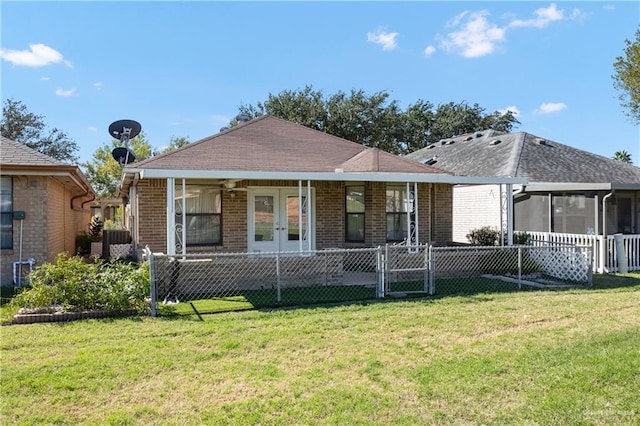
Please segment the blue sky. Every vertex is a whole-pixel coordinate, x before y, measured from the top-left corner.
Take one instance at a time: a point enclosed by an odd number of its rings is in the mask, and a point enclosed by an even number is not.
[[[457,2],[159,2],[21,2],[3,0],[0,7],[2,29],[0,43],[2,99],[11,98],[23,102],[32,113],[43,115],[48,126],[63,130],[80,145],[80,161],[88,161],[99,147],[109,142],[108,125],[121,118],[138,120],[153,147],[166,146],[174,135],[194,141],[216,133],[238,113],[238,105],[254,104],[282,91],[303,89],[308,84],[328,95],[359,88],[370,94],[386,90],[403,108],[421,99],[437,104],[452,102],[477,103],[489,111],[512,109],[522,123],[513,131],[524,131],[608,157],[620,149],[631,153],[635,165],[640,164],[640,130],[625,117],[611,79],[615,58],[623,54],[625,39],[634,39],[640,20],[640,2]]]

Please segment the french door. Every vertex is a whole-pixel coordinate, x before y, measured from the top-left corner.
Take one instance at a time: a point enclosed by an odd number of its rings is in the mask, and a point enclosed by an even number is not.
[[[310,211],[306,187],[300,199],[298,188],[256,188],[248,190],[248,216],[249,220],[248,233],[248,248],[250,252],[306,251],[314,248],[313,227],[313,216]]]

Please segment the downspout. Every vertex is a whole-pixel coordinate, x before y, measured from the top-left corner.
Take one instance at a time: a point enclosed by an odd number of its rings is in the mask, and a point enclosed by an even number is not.
[[[600,258],[599,265],[599,272],[604,272],[606,263],[607,243],[607,237],[606,222],[607,218],[606,209],[606,203],[607,199],[614,195],[615,191],[613,189],[611,192],[603,197],[602,202],[602,238],[600,245],[600,249],[599,258]]]

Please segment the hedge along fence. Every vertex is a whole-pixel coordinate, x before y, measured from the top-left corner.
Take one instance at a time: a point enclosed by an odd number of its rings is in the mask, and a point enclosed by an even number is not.
[[[151,313],[156,316],[158,306],[204,300],[231,301],[234,309],[242,303],[249,308],[360,300],[406,295],[414,293],[431,295],[512,290],[535,287],[546,288],[577,286],[589,287],[591,283],[591,263],[593,258],[590,247],[544,247],[522,246],[498,247],[450,247],[389,245],[384,247],[364,249],[336,249],[305,252],[259,253],[222,253],[177,255],[153,254],[147,247],[144,254],[149,260],[151,279]]]

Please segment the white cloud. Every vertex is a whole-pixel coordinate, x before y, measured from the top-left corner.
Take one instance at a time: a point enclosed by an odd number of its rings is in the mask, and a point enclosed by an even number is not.
[[[471,58],[480,57],[491,53],[495,50],[495,46],[499,43],[505,40],[506,29],[489,22],[486,17],[490,14],[486,11],[472,12],[466,11],[456,17],[448,26],[460,27],[458,31],[454,31],[448,34],[442,39],[440,44],[445,50],[457,53],[464,57]]]
[[[19,66],[36,67],[42,67],[50,64],[63,63],[70,67],[72,66],[70,62],[65,60],[64,59],[62,54],[54,49],[44,44],[39,43],[29,45],[29,50],[14,50],[0,49],[0,57],[5,60],[10,62],[15,65]]]
[[[539,108],[534,111],[537,114],[547,114],[556,113],[561,111],[567,108],[567,104],[560,102],[556,103],[550,102],[552,103],[545,103],[541,104]]]
[[[43,76],[45,77],[41,77],[40,80],[43,81],[49,81],[50,79],[50,77],[49,77]]]
[[[490,14],[487,10],[475,11],[464,11],[452,19],[446,26],[454,29],[443,36],[437,35],[440,47],[447,51],[468,58],[474,58],[483,56],[493,53],[499,44],[506,41],[506,35],[508,30],[527,27],[538,28],[544,28],[554,22],[569,19],[576,20],[588,18],[587,13],[579,9],[573,9],[567,18],[565,11],[559,9],[555,3],[551,3],[548,7],[539,8],[534,11],[534,17],[530,19],[513,19],[505,26],[500,26],[491,22],[488,18]],[[425,49],[425,55],[431,54]]]
[[[93,87],[94,87],[99,90],[103,89],[102,88],[102,82],[95,82],[97,83],[93,83]]]
[[[382,46],[383,51],[387,51],[397,49],[398,45],[395,38],[400,34],[396,32],[385,32],[381,30],[377,30],[374,32],[367,32],[367,41],[377,44]]]
[[[58,96],[67,97],[76,96],[77,94],[75,87],[74,89],[65,90],[61,88],[58,88],[55,92],[56,95]]]
[[[514,28],[521,27],[526,27],[543,28],[552,22],[565,19],[563,10],[558,10],[556,4],[552,3],[549,7],[537,9],[534,13],[536,17],[531,19],[523,20],[515,19],[508,26]]]
[[[603,5],[603,9],[606,10],[611,11],[616,10],[616,6],[612,4],[605,4],[607,5]]]
[[[506,108],[497,110],[499,113],[503,115],[510,111],[512,112],[513,116],[517,118],[520,114],[521,113],[519,109],[515,106],[507,106]]]
[[[86,129],[89,131],[93,132],[97,132],[97,128],[94,126],[90,126]]]
[[[434,52],[435,54],[436,49],[434,46],[430,45],[426,47],[424,51],[425,56],[431,56]]]

